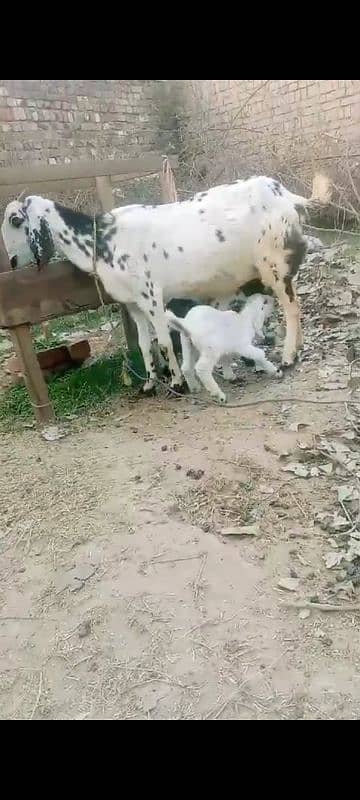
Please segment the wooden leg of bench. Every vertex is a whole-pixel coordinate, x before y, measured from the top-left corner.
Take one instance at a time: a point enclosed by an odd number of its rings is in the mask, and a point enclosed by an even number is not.
[[[54,413],[49,399],[47,386],[45,381],[33,346],[31,330],[29,325],[23,324],[10,329],[10,331],[24,378],[30,397],[36,418],[39,423],[44,424],[54,421]]]

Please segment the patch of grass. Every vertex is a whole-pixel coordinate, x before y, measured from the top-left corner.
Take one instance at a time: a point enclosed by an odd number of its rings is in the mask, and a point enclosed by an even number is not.
[[[118,306],[108,306],[106,310],[86,310],[75,314],[57,318],[49,322],[48,333],[49,339],[44,338],[41,327],[37,325],[33,326],[33,332],[35,343],[41,342],[41,347],[53,346],[58,343],[64,344],[63,335],[69,333],[79,330],[89,331],[99,329],[105,323],[109,321],[111,310],[115,320],[119,318],[120,312]]]
[[[121,351],[109,357],[100,359],[91,365],[71,370],[60,376],[53,376],[48,384],[49,395],[58,419],[69,415],[78,415],[86,413],[104,404],[114,395],[128,393],[141,383],[140,379],[132,375],[133,386],[129,388],[124,385],[122,377],[122,372],[124,360],[123,352]],[[25,386],[13,386],[4,392],[0,398],[0,422],[3,426],[33,418],[33,409]],[[128,356],[131,365],[138,375],[145,375],[141,354],[137,351]]]

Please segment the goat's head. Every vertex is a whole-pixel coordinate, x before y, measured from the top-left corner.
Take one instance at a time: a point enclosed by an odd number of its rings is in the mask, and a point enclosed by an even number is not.
[[[3,223],[1,228],[5,246],[7,250],[12,268],[24,266],[35,260],[39,267],[47,263],[54,256],[55,250],[49,222],[49,217],[53,203],[41,197],[31,195],[22,202],[16,200],[9,203],[5,211]]]
[[[33,262],[33,255],[31,251],[26,230],[25,217],[22,210],[23,203],[16,201],[12,201],[7,205],[1,227],[1,232],[6,250],[9,258],[12,269],[24,267]]]

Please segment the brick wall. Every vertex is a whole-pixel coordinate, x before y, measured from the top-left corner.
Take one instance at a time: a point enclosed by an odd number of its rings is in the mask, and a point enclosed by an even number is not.
[[[188,127],[188,138],[195,140],[195,147],[199,150],[203,146],[203,155],[209,150],[209,169],[216,179],[216,172],[229,175],[265,172],[293,173],[297,178],[306,179],[312,171],[315,162],[326,164],[330,169],[339,168],[339,160],[350,154],[351,165],[357,167],[352,157],[355,152],[360,152],[360,80],[354,80],[281,80],[264,81],[212,80],[208,81],[183,81],[191,123]],[[347,169],[344,164],[340,173],[345,173]]]
[[[152,97],[155,81],[129,81],[109,80],[105,81],[35,80],[0,81],[0,166],[11,166],[26,162],[45,161],[49,163],[67,163],[74,159],[97,157],[101,158],[135,156],[154,149],[154,138],[156,130],[154,126]]]

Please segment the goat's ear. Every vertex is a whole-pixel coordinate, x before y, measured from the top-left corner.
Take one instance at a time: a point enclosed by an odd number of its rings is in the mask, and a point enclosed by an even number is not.
[[[53,240],[48,221],[38,211],[37,213],[31,202],[26,209],[26,215],[28,223],[29,233],[29,244],[36,263],[40,267],[48,263],[53,256],[55,251],[54,247]]]

